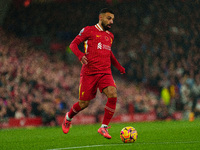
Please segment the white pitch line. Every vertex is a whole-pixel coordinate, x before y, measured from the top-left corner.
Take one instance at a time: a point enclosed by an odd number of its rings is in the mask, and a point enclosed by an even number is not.
[[[110,146],[117,146],[121,145],[126,146],[132,145],[133,143],[125,143],[120,144],[112,144],[98,145],[90,145],[84,146],[70,147],[62,148],[48,149],[46,150],[62,150],[73,149],[77,149],[90,148],[95,147]],[[138,142],[134,143],[135,144],[139,145],[150,144],[148,145],[157,144],[188,144],[195,143],[199,143],[200,141],[187,141],[185,142],[155,142],[151,143],[153,142],[149,143],[136,143]]]
[[[107,146],[111,146],[124,145],[131,145],[133,144],[129,144],[125,143],[127,144],[112,144],[98,145],[90,145],[84,146],[70,147],[62,148],[50,149],[47,150],[59,150],[72,149],[76,149],[80,148],[78,149],[85,148],[98,147]]]

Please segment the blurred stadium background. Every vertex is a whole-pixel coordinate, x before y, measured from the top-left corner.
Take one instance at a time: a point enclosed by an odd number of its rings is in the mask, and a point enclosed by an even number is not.
[[[192,110],[195,112],[195,118],[199,118],[200,108],[200,68],[200,7],[199,0],[179,0],[175,1],[171,0],[165,1],[156,0],[152,1],[146,0],[138,1],[140,0],[0,0],[0,124],[0,128],[16,127],[33,125],[37,126],[46,125],[50,125],[55,126],[60,124],[64,115],[78,98],[79,73],[81,65],[78,60],[68,47],[72,40],[84,26],[97,24],[98,20],[98,13],[101,8],[105,7],[109,7],[113,9],[115,13],[115,21],[112,30],[115,36],[112,50],[119,61],[126,69],[127,74],[122,76],[119,73],[115,68],[112,68],[114,76],[118,89],[118,101],[117,108],[113,122],[123,122],[142,121],[191,119],[189,115]],[[95,123],[101,121],[106,101],[105,97],[98,93],[96,98],[89,107],[74,118],[74,123],[79,124]]]

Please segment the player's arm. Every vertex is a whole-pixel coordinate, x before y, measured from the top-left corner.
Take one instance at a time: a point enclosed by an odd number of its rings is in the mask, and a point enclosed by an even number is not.
[[[112,52],[111,50],[111,61],[112,65],[114,65],[121,73],[122,74],[126,73],[125,72],[125,68],[121,66],[121,65],[117,60],[113,53]]]
[[[78,34],[72,42],[71,42],[70,46],[69,46],[72,51],[78,58],[81,62],[81,63],[86,64],[87,64],[87,59],[85,55],[85,53],[81,52],[78,47],[79,44],[87,39],[89,34],[88,35],[88,31],[87,27],[85,28],[84,28],[80,31],[79,36]]]
[[[81,59],[85,54],[79,50],[78,45],[82,42],[77,38],[75,38],[71,43],[69,47],[72,51],[78,58],[81,62]]]

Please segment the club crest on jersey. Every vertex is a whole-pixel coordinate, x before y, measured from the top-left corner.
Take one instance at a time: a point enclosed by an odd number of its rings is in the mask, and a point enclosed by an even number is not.
[[[79,36],[81,36],[84,31],[84,27],[79,33]]]

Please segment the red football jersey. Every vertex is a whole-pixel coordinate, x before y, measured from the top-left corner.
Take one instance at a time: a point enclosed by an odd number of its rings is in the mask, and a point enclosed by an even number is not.
[[[103,29],[97,24],[93,26],[88,26],[84,28],[80,31],[79,35],[77,35],[70,45],[70,47],[74,54],[81,60],[81,58],[85,55],[86,55],[88,63],[89,64],[83,64],[81,71],[82,76],[83,75],[88,75],[102,73],[111,74],[111,64],[112,62],[115,67],[123,72],[122,70],[124,69],[118,62],[114,56],[111,50],[111,48],[114,37],[112,33],[108,31],[103,31]],[[84,47],[85,53],[81,52],[78,48],[78,45],[82,42],[84,42]]]

